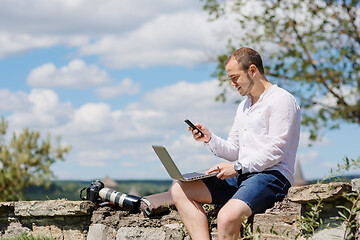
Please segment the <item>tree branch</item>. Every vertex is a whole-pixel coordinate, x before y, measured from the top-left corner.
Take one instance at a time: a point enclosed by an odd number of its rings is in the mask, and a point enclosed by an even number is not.
[[[355,20],[356,20],[354,16],[351,12],[351,8],[347,5],[346,6],[346,2],[347,1],[343,0],[343,4],[342,5],[343,7],[346,11],[349,17],[350,21],[351,24],[354,29],[355,33],[355,40],[360,43],[360,32],[357,25],[355,24]]]
[[[302,38],[296,28],[296,24],[293,24],[292,27],[300,43],[300,44],[304,51],[307,57],[309,62],[315,70],[316,74],[321,82],[329,92],[339,100],[343,105],[347,106],[349,105],[345,102],[344,98],[333,91],[326,82],[326,81],[317,67],[312,60],[312,59],[309,52],[304,43]]]
[[[290,77],[286,76],[287,75],[283,75],[272,73],[268,73],[266,74],[273,77],[280,78],[286,80],[291,80]]]
[[[358,85],[359,88],[360,86],[360,76],[359,72],[356,67],[356,60],[354,59],[352,59],[351,55],[347,54],[346,53],[345,57],[348,58],[351,63],[353,71],[354,74]],[[352,49],[354,53],[355,55],[355,50]]]

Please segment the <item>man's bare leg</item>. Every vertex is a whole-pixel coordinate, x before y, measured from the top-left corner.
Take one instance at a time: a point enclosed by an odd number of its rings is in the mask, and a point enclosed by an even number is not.
[[[236,239],[240,239],[240,229],[243,221],[247,218],[251,216],[252,212],[250,208],[246,203],[241,200],[237,199],[230,199],[220,210],[217,217],[217,221],[218,235],[219,240],[232,240]]]
[[[182,182],[178,181],[172,186],[171,193],[177,209],[181,217],[181,219],[193,240],[203,240],[210,239],[207,216],[203,208],[202,207],[201,203],[211,203],[211,195],[208,189],[201,179],[197,181],[187,182]]]

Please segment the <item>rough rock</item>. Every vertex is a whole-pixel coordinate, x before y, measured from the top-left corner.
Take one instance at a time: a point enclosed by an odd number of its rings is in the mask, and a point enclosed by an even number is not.
[[[276,203],[273,208],[269,209],[263,214],[256,214],[253,219],[253,229],[254,233],[260,235],[259,239],[282,239],[280,236],[289,238],[290,239],[295,239],[299,234],[300,236],[300,231],[296,223],[297,218],[301,217],[301,204],[295,203],[290,201],[286,198],[281,202]],[[275,232],[280,235],[278,237],[274,234]],[[302,238],[298,238],[299,240]]]
[[[5,237],[9,237],[15,235],[26,233],[31,233],[31,230],[29,228],[22,226],[23,225],[19,222],[13,222],[11,223],[10,223],[4,235]]]
[[[351,192],[351,183],[335,182],[336,183],[322,184],[315,184],[297,187],[290,188],[287,197],[290,201],[298,203],[311,203],[315,202],[319,199],[322,199],[324,201],[328,201],[328,200],[332,201],[342,197],[343,192]]]
[[[55,200],[50,200],[48,201],[23,201],[15,202],[14,207],[14,212],[16,216],[28,217],[31,216],[59,216],[80,215],[87,215],[91,214],[95,206],[92,202],[88,201],[77,201]]]
[[[330,228],[325,228],[317,230],[313,236],[312,236],[311,240],[334,240],[345,239],[343,238],[344,236],[345,228],[344,224],[340,224],[340,225]]]
[[[115,238],[116,234],[116,230],[103,224],[94,224],[90,225],[88,234],[87,239],[88,240],[111,240]]]
[[[355,192],[360,193],[360,179],[352,179],[351,181],[352,191]]]

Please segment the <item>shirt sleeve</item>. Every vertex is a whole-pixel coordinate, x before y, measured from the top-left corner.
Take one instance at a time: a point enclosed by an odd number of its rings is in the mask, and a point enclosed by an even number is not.
[[[216,156],[224,159],[230,161],[234,161],[238,160],[239,152],[238,130],[238,126],[237,128],[238,122],[237,117],[235,117],[235,120],[233,125],[228,136],[228,140],[225,140],[212,133],[212,136],[209,142],[204,144],[214,153],[215,157]]]

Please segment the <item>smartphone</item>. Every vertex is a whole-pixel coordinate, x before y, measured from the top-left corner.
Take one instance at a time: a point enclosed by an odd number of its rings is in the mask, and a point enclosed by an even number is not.
[[[201,135],[202,138],[204,135],[190,120],[186,119],[185,121],[189,126],[190,127],[194,130],[196,129]]]

